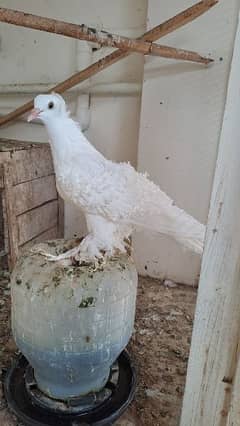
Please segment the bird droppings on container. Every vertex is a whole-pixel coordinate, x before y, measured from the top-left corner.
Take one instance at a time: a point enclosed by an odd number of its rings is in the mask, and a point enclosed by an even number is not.
[[[83,273],[84,275],[84,270],[83,270],[79,267],[77,268],[73,268],[72,271],[72,276],[79,278]]]
[[[68,275],[66,276],[72,277],[74,273],[73,269],[70,269],[65,267],[64,270],[64,272]]]
[[[56,287],[60,285],[61,279],[60,277],[56,276],[55,275],[52,279],[52,280],[54,283],[54,287]]]
[[[36,293],[38,295],[40,295],[42,293],[47,293],[49,286],[50,285],[46,284],[42,286]]]
[[[56,241],[48,241],[47,243],[49,247],[54,247],[55,249],[57,245]]]
[[[69,249],[65,246],[64,246],[61,251],[61,253],[66,253],[68,250]]]
[[[126,269],[125,265],[121,263],[119,263],[118,268],[118,270],[122,271]]]
[[[55,273],[55,274],[52,278],[53,283],[54,281],[54,287],[56,287],[60,285],[61,281],[62,273],[64,271],[60,268],[56,268]]]
[[[72,288],[70,288],[70,293],[68,297],[67,296],[67,300],[71,299],[74,295],[74,292]]]
[[[29,291],[31,287],[31,285],[29,281],[28,280],[25,284],[26,287]]]
[[[91,297],[88,297],[84,299],[82,299],[82,300],[78,307],[80,308],[84,308],[93,307],[95,306],[96,299],[97,298],[89,296]]]

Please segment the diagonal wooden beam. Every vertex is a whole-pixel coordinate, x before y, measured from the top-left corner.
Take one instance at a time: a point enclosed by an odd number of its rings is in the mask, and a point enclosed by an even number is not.
[[[202,0],[200,2],[181,12],[172,18],[157,26],[147,32],[140,38],[147,41],[153,42],[166,35],[185,25],[205,13],[219,1],[217,0]],[[129,56],[129,52],[118,49],[85,69],[74,74],[69,78],[50,89],[49,93],[53,91],[61,93],[89,78],[127,56]],[[27,112],[33,108],[33,100],[30,101],[4,116],[0,117],[0,126],[9,123]]]
[[[98,43],[102,46],[114,47],[120,49],[149,55],[193,61],[207,64],[212,60],[202,57],[196,53],[192,52],[183,51],[166,46],[162,46],[142,39],[132,39],[127,37],[121,36],[104,31],[99,31],[94,28],[87,27],[86,25],[79,25],[41,16],[31,14],[15,10],[4,8],[0,8],[0,21],[6,23],[14,25],[52,33],[90,42]]]

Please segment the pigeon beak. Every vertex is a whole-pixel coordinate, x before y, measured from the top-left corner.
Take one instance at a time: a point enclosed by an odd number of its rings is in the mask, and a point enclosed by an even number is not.
[[[31,112],[27,118],[27,121],[30,122],[35,119],[39,117],[39,115],[42,111],[38,108],[33,108]]]

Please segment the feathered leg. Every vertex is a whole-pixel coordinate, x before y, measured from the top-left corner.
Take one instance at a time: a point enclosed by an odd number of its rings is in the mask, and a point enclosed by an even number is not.
[[[76,257],[76,260],[85,260],[103,259],[105,257],[109,257],[113,256],[116,250],[122,252],[126,252],[125,246],[124,239],[128,237],[127,227],[121,227],[106,219],[100,216],[96,215],[86,215],[87,225],[89,233],[84,239],[79,246],[80,250]]]
[[[99,216],[93,215],[86,215],[87,225],[89,233],[81,242],[78,246],[59,255],[53,255],[48,253],[41,249],[32,249],[33,252],[38,253],[46,257],[50,261],[63,261],[74,258],[77,262],[93,262],[95,263],[104,258],[114,255],[115,251],[126,252],[124,239],[129,237],[130,231],[130,227],[121,227]]]

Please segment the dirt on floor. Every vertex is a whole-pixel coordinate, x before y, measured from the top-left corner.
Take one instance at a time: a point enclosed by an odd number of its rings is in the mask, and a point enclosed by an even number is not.
[[[186,373],[187,363],[189,353],[194,311],[196,298],[196,289],[181,285],[175,285],[170,282],[164,285],[158,280],[140,277],[139,281],[135,329],[132,339],[128,346],[129,351],[135,362],[138,376],[138,382],[136,394],[134,401],[122,417],[116,422],[116,426],[178,426],[179,424]],[[10,366],[17,350],[12,338],[10,330],[10,294],[8,273],[0,273],[0,371]],[[8,410],[0,387],[0,426],[23,426]]]

